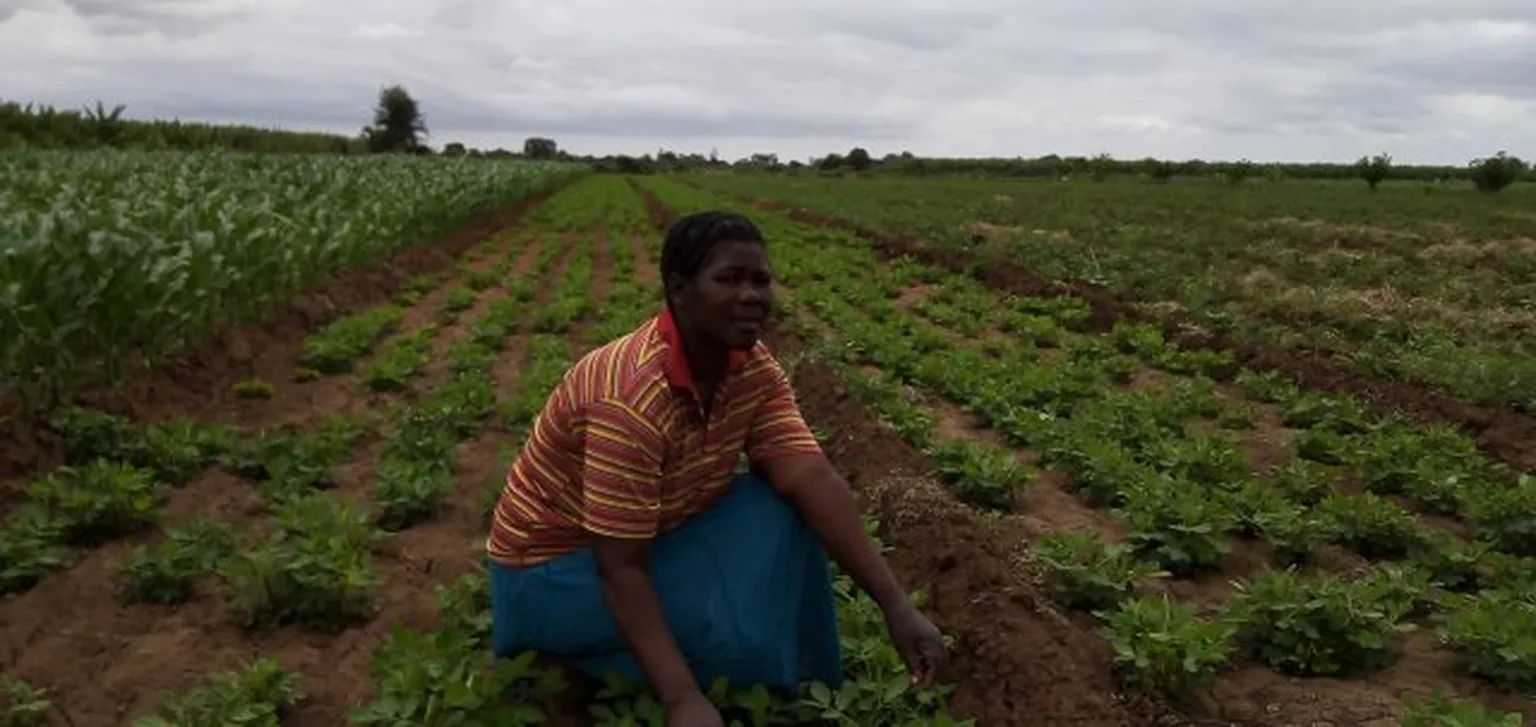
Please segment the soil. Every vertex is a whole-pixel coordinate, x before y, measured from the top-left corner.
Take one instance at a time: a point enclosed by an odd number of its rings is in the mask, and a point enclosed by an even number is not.
[[[908,256],[922,263],[973,276],[994,289],[1025,296],[1046,297],[1072,296],[1087,302],[1091,314],[1085,329],[1091,332],[1108,331],[1119,321],[1144,322],[1160,326],[1167,337],[1182,347],[1231,351],[1240,363],[1251,370],[1280,372],[1307,389],[1353,395],[1379,411],[1402,412],[1422,423],[1455,425],[1465,430],[1485,453],[1523,470],[1536,470],[1536,416],[1504,407],[1468,403],[1446,393],[1410,382],[1384,379],[1362,374],[1323,354],[1238,342],[1223,333],[1201,329],[1177,318],[1149,318],[1101,286],[1082,281],[1059,281],[1044,279],[1017,262],[988,259],[984,264],[968,251],[929,247],[919,240],[896,237],[832,215],[764,200],[743,198],[748,202],[807,224],[843,229],[870,241],[884,260]]]

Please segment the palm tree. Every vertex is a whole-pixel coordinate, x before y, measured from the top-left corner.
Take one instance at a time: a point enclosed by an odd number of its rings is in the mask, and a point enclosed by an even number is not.
[[[424,117],[417,102],[403,86],[396,85],[381,89],[378,103],[375,108],[373,126],[366,129],[369,150],[373,152],[418,152],[422,146],[422,138],[428,133]]]

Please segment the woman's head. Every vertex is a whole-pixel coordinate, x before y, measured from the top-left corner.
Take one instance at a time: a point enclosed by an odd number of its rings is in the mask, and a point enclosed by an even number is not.
[[[685,216],[677,221],[667,232],[660,263],[667,304],[681,329],[709,344],[735,350],[747,349],[755,344],[762,332],[772,305],[772,278],[767,259],[764,237],[758,227],[741,214],[716,211],[708,211]]]

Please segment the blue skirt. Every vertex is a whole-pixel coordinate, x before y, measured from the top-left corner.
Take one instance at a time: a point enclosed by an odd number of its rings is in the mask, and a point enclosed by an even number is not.
[[[794,508],[782,500],[766,481],[752,474],[738,475],[721,501],[655,540],[650,574],[667,623],[702,690],[724,677],[732,687],[764,686],[795,691],[804,682],[819,681],[836,688],[843,677],[835,603],[825,551]],[[491,563],[493,614],[492,649],[504,659],[529,650],[556,657],[598,679],[611,672],[645,685],[648,681],[620,635],[604,599],[603,588],[591,550],[583,549],[526,569]]]

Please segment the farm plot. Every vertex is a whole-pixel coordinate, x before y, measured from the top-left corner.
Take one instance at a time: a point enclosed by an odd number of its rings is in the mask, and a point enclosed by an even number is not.
[[[1528,536],[1536,517],[1536,479],[1487,458],[1456,430],[1373,416],[1347,397],[1301,390],[1279,377],[1248,372],[1220,353],[1183,350],[1165,341],[1157,328],[1122,324],[1102,336],[1092,332],[1087,307],[1071,298],[1037,299],[996,295],[968,278],[906,262],[882,262],[849,234],[758,213],[773,242],[773,261],[788,290],[792,326],[810,345],[810,355],[838,373],[851,393],[918,450],[956,498],[985,513],[974,524],[998,541],[1018,543],[1071,623],[1101,632],[1112,648],[1102,663],[1128,691],[1193,702],[1191,711],[1251,724],[1390,723],[1417,710],[1507,711],[1533,717],[1531,643],[1536,643],[1536,544]],[[999,617],[991,607],[972,614],[940,600],[938,617],[972,655],[954,698],[957,709],[987,701],[983,687],[1029,693],[1007,676],[1019,637],[975,623]],[[692,188],[664,181],[646,181],[661,206],[682,212],[730,203]],[[976,546],[936,581],[965,578],[952,572],[1005,557]],[[1014,660],[1052,658],[1033,651]],[[1468,701],[1436,703],[1439,694]]]
[[[140,382],[165,390],[185,391],[184,379],[199,377],[198,365],[230,367],[231,359],[260,360],[276,329],[296,328],[367,298],[395,269],[376,269],[387,258],[406,270],[446,250],[455,251],[509,217],[504,212],[581,173],[580,165],[532,163],[472,163],[377,158],[44,152],[9,154],[0,159],[0,244],[7,252],[0,274],[0,415],[22,421],[27,410],[41,409],[84,388],[100,392],[118,387],[146,361],[182,354],[172,376]],[[5,450],[0,478],[44,462],[30,437],[15,435],[17,442]],[[244,339],[215,341],[223,350],[205,351],[211,334],[257,318],[266,319],[266,328],[246,327]],[[351,276],[322,295],[295,300],[319,282],[344,274]],[[401,251],[409,245],[436,238],[439,245]],[[221,353],[223,361],[209,362],[210,353]]]
[[[717,191],[753,196],[851,219],[889,234],[919,238],[939,248],[974,249],[1021,264],[1048,279],[1088,281],[1146,306],[1148,313],[1226,330],[1242,341],[1322,353],[1360,373],[1420,383],[1468,401],[1536,411],[1536,308],[1536,216],[1530,212],[1531,189],[1517,187],[1498,195],[1388,183],[1373,195],[1361,183],[1257,182],[1233,188],[1207,181],[1158,185],[1138,181],[1104,182],[839,179],[703,174],[689,181]]]
[[[214,412],[193,409],[146,423],[83,408],[62,409],[51,421],[65,445],[65,463],[28,478],[0,524],[0,652],[6,655],[0,710],[4,724],[270,725],[409,724],[652,724],[659,709],[625,684],[605,685],[592,708],[557,697],[562,676],[527,660],[488,665],[488,592],[480,561],[488,513],[519,440],[571,360],[656,312],[655,239],[639,195],[618,178],[588,177],[536,207],[519,225],[467,249],[455,267],[408,282],[392,301],[336,319],[292,344],[283,375],[240,380],[237,397]],[[912,688],[885,639],[877,608],[838,578],[850,681],[841,691],[813,690],[801,702],[785,703],[749,687],[719,694],[748,723],[907,724],[963,724],[943,716],[944,691]]]

